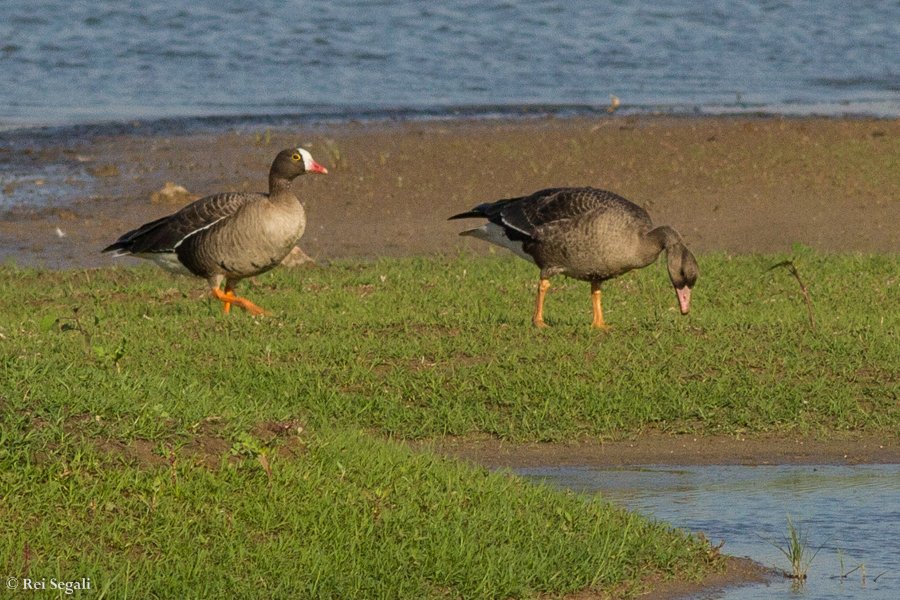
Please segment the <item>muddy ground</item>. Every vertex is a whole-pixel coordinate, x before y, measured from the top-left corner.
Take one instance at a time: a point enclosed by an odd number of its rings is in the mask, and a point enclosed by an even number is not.
[[[0,199],[15,206],[0,215],[0,259],[12,257],[18,265],[37,264],[53,268],[104,266],[117,262],[98,251],[124,231],[178,209],[180,204],[153,203],[150,198],[170,180],[198,196],[220,191],[265,190],[268,166],[279,149],[304,143],[330,174],[300,178],[294,186],[306,206],[309,224],[300,246],[317,260],[455,252],[460,248],[485,253],[486,244],[454,235],[473,223],[445,218],[483,202],[530,193],[549,186],[588,185],[612,190],[647,208],[655,223],[675,226],[695,253],[722,251],[732,253],[787,253],[796,241],[823,251],[898,252],[900,241],[900,120],[832,119],[614,117],[603,119],[431,122],[325,125],[299,131],[269,130],[179,136],[123,135],[32,150],[22,143],[0,145],[0,162],[31,152],[31,163],[48,165],[45,174],[2,186]]]
[[[550,117],[509,121],[410,122],[311,126],[302,130],[253,130],[160,137],[141,133],[46,145],[36,149],[21,141],[0,143],[0,161],[24,160],[38,175],[0,183],[8,211],[0,213],[0,260],[62,269],[137,263],[136,259],[110,259],[99,251],[125,231],[178,209],[186,200],[168,204],[151,198],[170,181],[199,196],[221,191],[264,190],[269,163],[280,148],[304,145],[331,173],[298,179],[294,188],[306,205],[309,227],[299,246],[321,264],[338,259],[489,250],[484,243],[455,235],[472,223],[446,221],[447,217],[484,202],[563,185],[592,186],[612,190],[647,208],[655,223],[675,226],[694,253],[788,253],[796,241],[825,252],[897,253],[900,249],[900,121],[877,119],[727,117],[721,118],[644,117],[557,120]],[[442,440],[435,449],[490,467],[537,465],[899,463],[898,438],[845,436],[828,439],[746,436],[698,438],[647,433],[631,440],[600,443],[511,445],[490,439]],[[727,573],[703,583],[723,586],[767,576],[753,562],[731,559]],[[653,597],[668,598],[700,589],[676,583],[657,587]]]

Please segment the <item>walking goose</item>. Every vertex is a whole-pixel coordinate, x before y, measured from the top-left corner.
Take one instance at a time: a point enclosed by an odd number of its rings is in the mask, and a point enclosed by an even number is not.
[[[650,217],[644,209],[613,193],[597,189],[568,187],[542,190],[528,196],[482,204],[465,213],[454,215],[449,219],[486,218],[488,222],[480,227],[464,231],[459,235],[472,236],[509,249],[540,268],[540,278],[533,320],[535,327],[544,327],[543,306],[551,275],[563,274],[576,279],[590,282],[593,314],[592,327],[605,328],[601,303],[601,283],[635,269],[642,268],[654,263],[661,251],[666,250],[668,272],[677,295],[682,314],[688,313],[691,292],[699,275],[698,264],[675,230],[667,226],[653,228]]]
[[[201,198],[171,215],[158,219],[126,233],[101,252],[115,252],[114,256],[131,255],[152,261],[167,271],[205,278],[210,285],[212,297],[223,302],[223,313],[229,313],[232,303],[256,315],[271,314],[249,301],[234,294],[234,287],[239,280],[272,270],[284,259],[304,232],[306,221],[304,209],[291,190],[293,179],[306,173],[327,173],[326,169],[315,162],[307,150],[298,148],[282,150],[276,157],[269,171],[269,193],[221,193]],[[219,289],[224,279],[225,291]]]

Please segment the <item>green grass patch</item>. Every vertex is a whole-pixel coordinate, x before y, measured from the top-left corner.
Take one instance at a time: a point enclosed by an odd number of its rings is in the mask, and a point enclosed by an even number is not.
[[[209,416],[220,418],[228,432],[248,431],[258,422],[297,420],[309,427],[348,426],[408,438],[485,433],[512,441],[557,441],[581,437],[618,438],[651,428],[696,434],[764,432],[814,434],[836,431],[893,432],[900,430],[900,343],[900,261],[897,256],[819,255],[801,248],[795,262],[808,288],[817,328],[811,329],[807,307],[796,280],[787,269],[767,270],[786,256],[701,256],[701,275],[688,316],[679,315],[663,262],[608,283],[604,293],[605,316],[616,327],[608,333],[591,330],[588,285],[559,277],[549,293],[545,313],[550,329],[542,332],[529,326],[537,277],[534,267],[513,258],[414,258],[276,271],[240,291],[277,316],[257,320],[242,312],[223,317],[219,303],[206,299],[204,284],[149,268],[59,272],[0,269],[0,397],[6,410],[26,421],[65,422],[89,415],[89,433],[124,440],[190,433]]]

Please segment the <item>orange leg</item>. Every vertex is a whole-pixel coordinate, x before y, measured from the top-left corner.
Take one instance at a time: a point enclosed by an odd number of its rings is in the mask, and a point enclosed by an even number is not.
[[[231,305],[230,299],[234,297],[233,288],[226,284],[225,291],[223,295],[225,299],[220,298],[223,302],[223,314],[229,314]],[[216,289],[217,293],[219,291],[217,287]]]
[[[250,301],[246,299],[236,296],[231,285],[226,284],[224,293],[218,288],[212,288],[211,293],[212,297],[223,302],[223,313],[228,314],[232,304],[248,310],[253,316],[262,315],[272,316],[272,314],[259,307]]]
[[[540,328],[547,327],[543,320],[542,314],[545,295],[550,286],[550,283],[548,279],[540,279],[537,297],[536,296],[535,310],[533,318],[533,325]]]
[[[591,285],[591,297],[593,313],[592,327],[604,329],[611,327],[605,324],[602,313],[601,292],[600,284],[592,282]]]

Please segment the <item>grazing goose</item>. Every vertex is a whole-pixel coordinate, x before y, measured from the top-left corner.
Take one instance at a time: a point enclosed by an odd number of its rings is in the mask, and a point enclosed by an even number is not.
[[[150,260],[167,271],[205,278],[210,285],[212,297],[223,302],[223,312],[228,313],[232,303],[256,315],[270,314],[246,299],[234,295],[235,284],[242,279],[266,272],[278,265],[292,249],[305,230],[306,221],[304,209],[291,190],[293,179],[306,173],[327,173],[326,169],[315,162],[307,150],[298,148],[282,150],[276,157],[269,172],[269,193],[221,193],[201,198],[171,215],[158,219],[126,233],[101,252],[115,252],[115,256],[131,255]],[[226,283],[224,292],[219,289],[223,279]]]
[[[683,315],[689,312],[690,293],[699,275],[698,264],[675,230],[667,226],[653,228],[649,215],[642,208],[611,192],[590,188],[553,188],[539,191],[529,196],[482,204],[467,212],[449,218],[486,218],[489,222],[477,228],[464,231],[459,234],[472,236],[507,248],[540,268],[540,279],[533,321],[535,327],[546,327],[543,318],[543,304],[551,276],[561,274],[591,283],[593,316],[592,327],[606,328],[602,313],[600,284],[634,269],[646,267],[654,262],[662,250],[666,250],[668,271]]]

